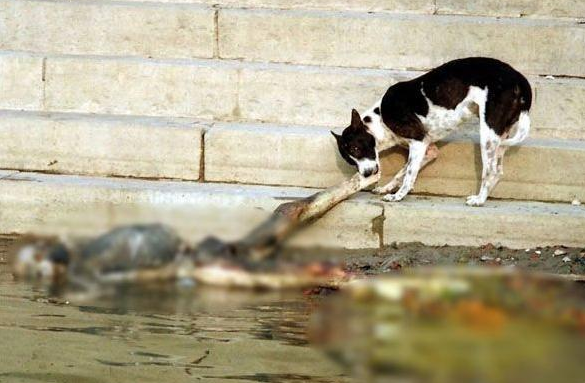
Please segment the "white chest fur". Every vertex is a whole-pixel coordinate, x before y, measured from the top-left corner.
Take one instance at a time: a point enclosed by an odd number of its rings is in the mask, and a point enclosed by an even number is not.
[[[362,114],[369,118],[365,123],[368,127],[368,131],[373,135],[376,141],[376,150],[379,152],[388,149],[397,145],[403,145],[407,143],[407,140],[405,140],[393,133],[383,122],[380,114],[373,111],[376,109],[380,110],[381,100],[380,100],[367,111]]]
[[[487,89],[471,86],[467,95],[454,109],[449,109],[433,104],[431,100],[427,98],[422,89],[421,90],[428,104],[429,108],[427,115],[423,116],[417,115],[425,127],[429,138],[434,142],[444,138],[460,128],[462,123],[474,117],[477,106],[479,106],[479,110],[484,110],[485,103],[487,98]]]

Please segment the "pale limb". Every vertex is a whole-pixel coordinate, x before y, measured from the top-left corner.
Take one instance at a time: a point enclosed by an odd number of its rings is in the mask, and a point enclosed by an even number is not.
[[[316,193],[308,197],[279,205],[268,219],[261,224],[242,239],[231,243],[225,243],[213,238],[204,241],[195,249],[203,259],[219,256],[232,256],[245,261],[258,262],[270,256],[279,245],[294,232],[319,218],[339,203],[365,188],[379,181],[379,174],[366,178],[356,174],[351,178],[337,185]]]

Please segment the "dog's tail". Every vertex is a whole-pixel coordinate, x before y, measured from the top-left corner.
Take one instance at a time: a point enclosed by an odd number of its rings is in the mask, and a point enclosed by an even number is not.
[[[524,141],[528,136],[530,129],[531,124],[529,115],[527,110],[520,113],[519,119],[517,123],[517,128],[516,132],[514,136],[504,140],[501,143],[501,145],[510,146],[516,145]]]

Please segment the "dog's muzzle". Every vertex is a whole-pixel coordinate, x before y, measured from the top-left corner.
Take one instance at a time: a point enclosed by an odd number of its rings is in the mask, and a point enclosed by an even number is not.
[[[359,173],[364,177],[369,177],[372,175],[376,174],[379,170],[379,166],[376,160],[366,159],[362,159],[356,161]]]
[[[377,164],[372,168],[367,168],[359,172],[363,175],[362,176],[366,177],[366,178],[371,176],[372,175],[377,174],[379,170],[379,166]]]
[[[377,160],[368,159],[364,159],[358,160],[353,157],[351,157],[355,162],[358,168],[358,172],[364,177],[366,177],[366,178],[378,173],[379,169],[379,166]]]

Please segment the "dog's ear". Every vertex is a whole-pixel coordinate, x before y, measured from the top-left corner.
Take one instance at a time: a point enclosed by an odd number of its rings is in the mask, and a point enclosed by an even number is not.
[[[355,127],[359,127],[362,126],[362,123],[360,115],[356,109],[352,109],[351,126]]]
[[[342,136],[338,134],[337,134],[333,131],[331,131],[331,134],[335,137],[336,141],[340,142],[338,141],[340,140]]]

